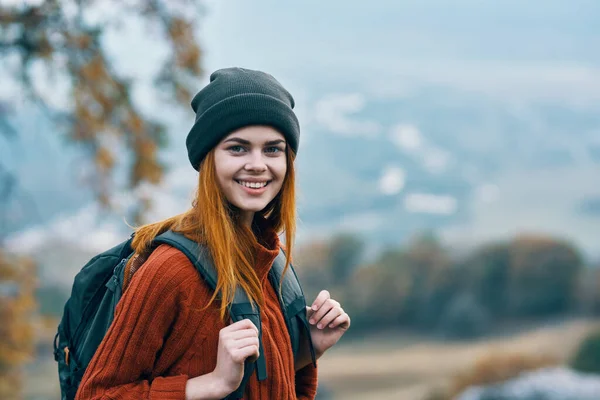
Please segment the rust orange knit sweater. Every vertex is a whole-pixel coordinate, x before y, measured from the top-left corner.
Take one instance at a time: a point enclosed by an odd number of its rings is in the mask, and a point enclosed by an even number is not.
[[[184,253],[166,245],[160,245],[135,274],[117,307],[115,319],[87,369],[76,396],[76,400],[103,399],[167,399],[172,400],[185,399],[185,387],[188,379],[214,371],[217,359],[218,333],[225,325],[219,316],[218,304],[214,303],[207,310],[202,310],[213,294]],[[257,246],[256,270],[262,280],[266,305],[261,311],[264,353],[266,358],[268,378],[259,382],[254,373],[246,386],[245,399],[275,399],[279,400],[298,399],[315,399],[317,383],[317,370],[311,364],[295,373],[291,345],[284,318],[276,294],[269,281],[267,275],[280,246],[276,233],[272,232],[264,241],[268,247]]]

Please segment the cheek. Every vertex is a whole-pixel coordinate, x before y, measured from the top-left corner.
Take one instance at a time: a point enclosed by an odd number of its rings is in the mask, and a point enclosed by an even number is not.
[[[231,160],[226,157],[215,157],[215,170],[218,182],[221,186],[225,185],[231,181],[233,177],[235,170],[234,171],[235,166],[232,159]]]
[[[221,173],[220,174],[218,170],[216,170],[216,183],[220,191],[228,198],[229,198],[232,186],[231,183],[231,179],[229,178],[221,171]]]
[[[276,180],[274,183],[273,188],[275,192],[279,192],[283,186],[284,181],[285,181],[287,169],[287,164],[284,159],[283,163],[278,163],[272,166],[274,167],[271,170],[273,174],[276,178]]]
[[[217,183],[219,187],[221,190],[226,192],[227,190],[227,181],[228,181],[223,175],[218,173],[218,170],[217,173]]]
[[[282,181],[285,178],[287,170],[287,163],[284,157],[283,160],[278,160],[278,162],[274,165],[272,170],[275,175],[277,176],[278,180]]]

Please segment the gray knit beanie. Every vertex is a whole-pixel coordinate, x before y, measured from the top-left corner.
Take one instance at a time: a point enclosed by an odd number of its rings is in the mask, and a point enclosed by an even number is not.
[[[220,142],[225,136],[242,127],[253,125],[266,125],[271,126],[283,134],[290,148],[297,154],[299,142],[300,129],[298,120],[293,110],[295,103],[290,93],[272,76],[264,72],[239,68],[228,68],[218,70],[211,74],[209,84],[196,94],[191,103],[192,107],[196,114],[195,123],[188,135],[186,141],[189,159],[193,167],[198,170],[201,162],[210,150]]]

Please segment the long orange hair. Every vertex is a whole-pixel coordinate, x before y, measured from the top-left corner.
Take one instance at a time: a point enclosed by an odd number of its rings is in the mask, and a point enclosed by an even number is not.
[[[254,269],[254,248],[258,240],[250,228],[241,223],[238,213],[232,207],[217,183],[214,150],[205,157],[199,169],[199,182],[192,208],[185,212],[162,221],[145,225],[136,229],[132,245],[136,254],[148,255],[152,242],[155,237],[168,230],[172,230],[183,234],[189,238],[208,247],[218,275],[216,290],[207,306],[215,300],[219,292],[221,296],[220,313],[223,320],[227,314],[228,307],[233,301],[236,289],[239,285],[252,301],[264,307],[264,298],[259,279]],[[268,224],[279,234],[285,231],[286,261],[284,272],[289,269],[296,227],[295,182],[294,160],[295,155],[288,145],[286,149],[287,172],[281,190],[273,200],[257,215],[266,219]]]

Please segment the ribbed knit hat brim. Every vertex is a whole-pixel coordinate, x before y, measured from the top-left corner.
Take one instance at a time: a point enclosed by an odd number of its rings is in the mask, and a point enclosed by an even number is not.
[[[298,151],[300,130],[298,119],[293,111],[294,101],[290,94],[271,76],[262,72],[242,69],[233,68],[217,71],[211,75],[211,83],[196,95],[191,105],[197,113],[195,122],[186,139],[186,145],[190,162],[195,169],[199,169],[200,164],[207,154],[213,148],[226,136],[236,130],[250,125],[264,125],[273,127],[283,134],[289,147],[296,153]]]

